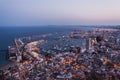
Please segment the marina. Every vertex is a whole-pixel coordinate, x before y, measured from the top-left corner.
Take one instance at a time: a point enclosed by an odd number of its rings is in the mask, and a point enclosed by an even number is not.
[[[120,0],[0,0],[0,80],[120,80]]]
[[[119,72],[120,68],[119,57],[120,48],[119,50],[120,42],[120,35],[116,35],[120,33],[118,29],[117,31],[111,30],[94,30],[92,31],[85,31],[81,32],[81,31],[76,33],[72,32],[70,34],[66,35],[59,36],[55,38],[51,39],[48,38],[44,38],[40,40],[34,41],[28,43],[24,43],[20,38],[14,40],[14,41],[16,45],[14,46],[10,46],[8,47],[9,55],[9,59],[13,62],[0,69],[4,70],[4,75],[3,73],[5,79],[12,78],[19,80],[68,80],[74,80],[78,79],[85,80],[93,79],[93,76],[88,76],[88,74],[90,75],[94,75],[95,79],[102,80],[111,79],[113,78],[108,76],[113,76],[117,79],[119,80]],[[114,72],[117,71],[116,73]]]

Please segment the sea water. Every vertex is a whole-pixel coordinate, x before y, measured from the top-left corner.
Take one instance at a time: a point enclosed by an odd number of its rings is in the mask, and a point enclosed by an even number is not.
[[[93,29],[90,27],[86,27],[80,26],[82,27],[78,26],[36,26],[38,27],[34,26],[28,27],[29,26],[25,27],[21,26],[23,27],[18,26],[20,27],[13,27],[9,26],[11,27],[0,27],[0,50],[7,50],[8,48],[8,46],[16,45],[14,43],[14,39],[17,38],[28,36],[36,35],[41,34],[47,34],[49,33],[62,32],[60,33],[64,32],[68,32],[73,30],[76,29],[78,30],[79,28],[80,30]],[[0,52],[0,67],[8,63],[9,63],[9,62],[6,57],[7,55],[4,51],[2,52]]]

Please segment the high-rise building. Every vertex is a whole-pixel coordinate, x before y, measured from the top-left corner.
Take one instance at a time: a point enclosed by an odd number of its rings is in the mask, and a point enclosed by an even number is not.
[[[86,50],[90,50],[91,46],[92,46],[91,42],[91,38],[87,38],[86,41]]]

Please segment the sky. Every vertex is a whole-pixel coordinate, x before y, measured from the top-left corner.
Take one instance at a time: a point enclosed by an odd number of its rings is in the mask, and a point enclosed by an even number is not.
[[[31,26],[48,25],[119,25],[120,23],[120,0],[0,0],[0,26]]]

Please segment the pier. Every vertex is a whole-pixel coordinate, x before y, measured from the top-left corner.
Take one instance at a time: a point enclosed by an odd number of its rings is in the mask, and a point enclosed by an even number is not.
[[[22,54],[21,50],[24,44],[21,39],[14,39],[14,40],[16,46],[17,52],[16,57],[17,55],[17,62],[20,62],[22,59],[21,54],[22,56]]]
[[[14,39],[15,46],[9,46],[8,49],[9,54],[8,52],[9,56],[9,60],[13,61],[17,62],[15,61],[20,62],[22,60],[22,56],[21,58],[22,53],[21,50],[24,44],[21,39]]]
[[[0,50],[0,53],[7,53],[9,51],[7,50]]]

